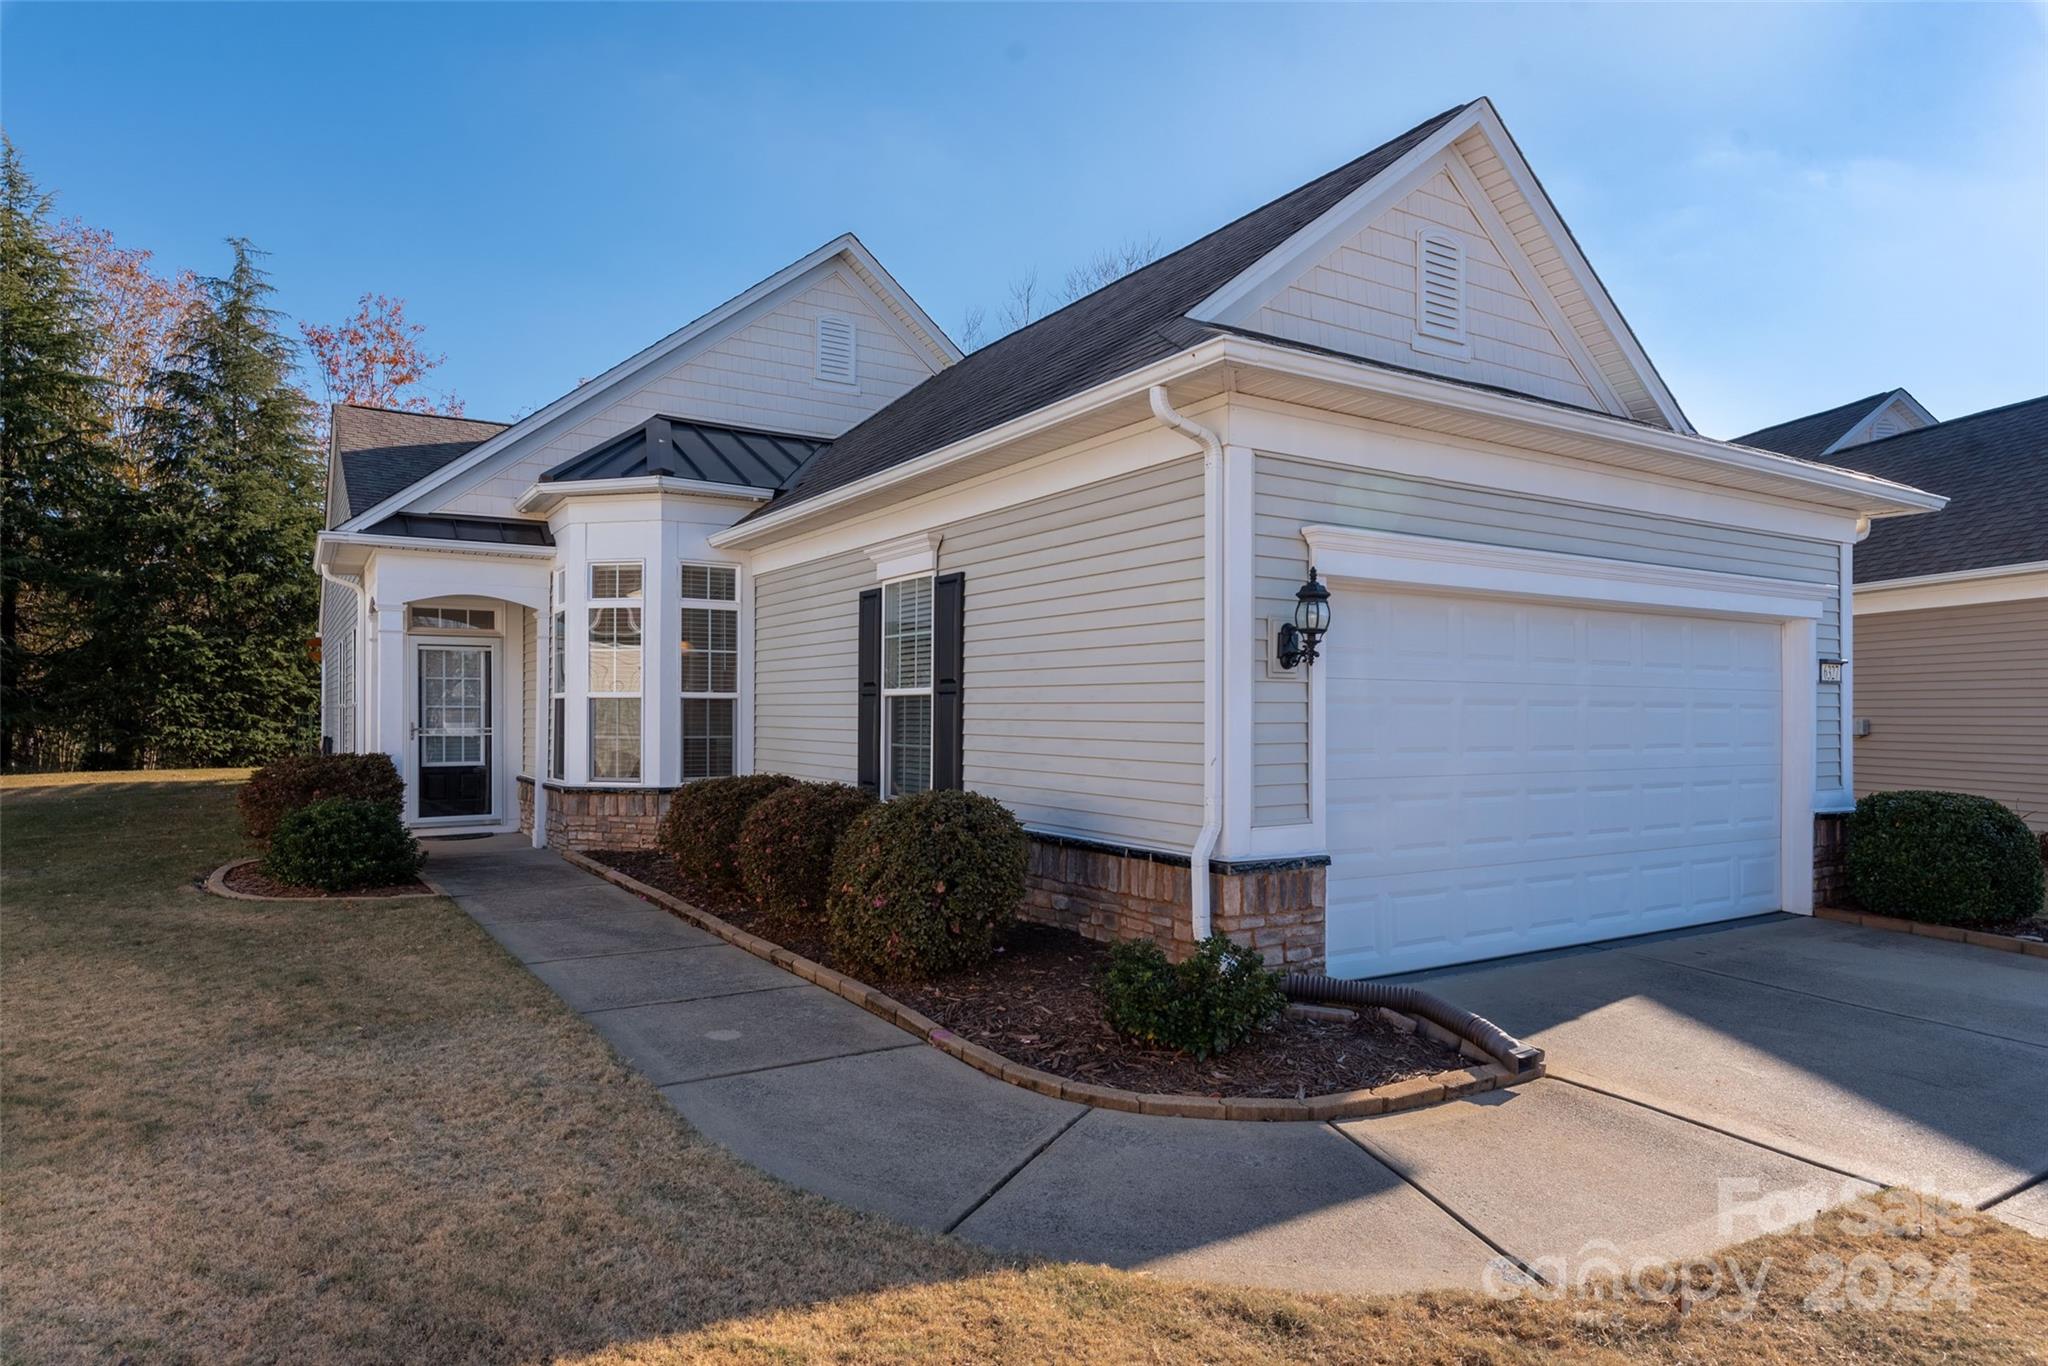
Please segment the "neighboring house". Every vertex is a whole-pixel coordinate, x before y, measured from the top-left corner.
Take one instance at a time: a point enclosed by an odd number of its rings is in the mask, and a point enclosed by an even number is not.
[[[1935,424],[1937,420],[1907,390],[1895,389],[1734,438],[1735,443],[1811,460],[1824,460],[1840,450]]]
[[[1855,683],[1854,787],[1857,793],[1903,788],[1958,790],[1993,797],[2020,812],[2034,829],[2048,831],[2048,396],[1880,438],[1832,445],[1821,458],[1835,464],[1936,491],[1949,497],[1948,508],[1933,516],[1877,525],[1854,553],[1853,637],[1844,635]],[[1743,438],[1748,443],[1801,426],[1806,419]]]
[[[328,581],[330,735],[392,754],[409,780],[408,817],[421,831],[523,828],[540,844],[644,843],[670,791],[701,776],[754,769],[860,783],[884,795],[958,784],[1002,799],[1034,834],[1027,912],[1101,936],[1150,936],[1173,946],[1221,929],[1286,962],[1361,976],[1811,906],[1815,816],[1848,804],[1842,689],[1816,662],[1839,655],[1848,550],[1866,519],[1928,511],[1942,500],[1896,482],[1704,438],[1693,431],[1495,114],[1483,99],[1453,110],[964,359],[856,239],[844,236],[513,426],[444,441],[434,419],[337,412],[337,495],[318,555]],[[1334,594],[1319,663],[1284,667],[1277,647],[1313,565]],[[372,478],[418,457],[402,489]]]

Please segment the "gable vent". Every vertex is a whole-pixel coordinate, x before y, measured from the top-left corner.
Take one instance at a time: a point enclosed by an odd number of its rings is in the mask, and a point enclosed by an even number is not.
[[[819,382],[850,386],[856,383],[856,332],[852,321],[842,317],[825,315],[816,320],[816,346],[815,377]]]
[[[1416,237],[1416,347],[1435,354],[1466,355],[1464,253],[1461,241],[1445,232],[1425,231]]]

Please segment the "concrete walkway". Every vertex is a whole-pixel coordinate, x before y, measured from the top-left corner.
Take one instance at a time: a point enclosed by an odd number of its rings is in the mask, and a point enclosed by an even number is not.
[[[1547,1080],[1421,1111],[1329,1125],[1175,1120],[1088,1109],[1012,1087],[971,1069],[871,1015],[513,837],[435,842],[429,872],[480,924],[653,1081],[696,1130],[773,1175],[845,1203],[996,1248],[1222,1282],[1359,1293],[1482,1285],[1488,1264],[1505,1257],[1552,1273],[1590,1258],[1672,1258],[1699,1254],[1763,1231],[1762,1218],[1793,1218],[1875,1188],[1867,1180],[1667,1110],[1565,1081]]]

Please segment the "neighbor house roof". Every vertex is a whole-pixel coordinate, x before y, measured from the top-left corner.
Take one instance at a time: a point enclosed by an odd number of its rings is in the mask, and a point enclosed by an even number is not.
[[[344,404],[333,407],[331,447],[335,467],[331,474],[328,522],[331,527],[362,513],[456,459],[506,428],[504,423]]]
[[[1817,459],[1896,391],[1884,391],[1868,397],[1751,432],[1732,439],[1737,444],[1810,460]]]
[[[1851,447],[1826,458],[1825,463],[1882,477],[1949,496],[1947,508],[1931,514],[1879,521],[1854,554],[1854,580],[1858,584],[2048,561],[2048,395]]]
[[[655,416],[628,432],[615,436],[540,475],[541,483],[662,476],[771,490],[779,488],[827,443],[823,439],[714,425],[666,416]]]
[[[1469,106],[1461,105],[1436,116],[1364,155],[970,355],[913,388],[832,442],[799,471],[769,508],[781,510],[1001,424],[1223,334],[1224,330],[1186,320],[1185,314],[1430,136]]]

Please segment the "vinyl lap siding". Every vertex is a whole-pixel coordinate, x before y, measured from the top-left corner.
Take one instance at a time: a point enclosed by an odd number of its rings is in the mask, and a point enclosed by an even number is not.
[[[965,573],[964,777],[967,787],[1001,799],[1029,826],[1165,848],[1190,845],[1202,822],[1201,475],[1199,462],[1184,461],[943,527],[939,571]],[[873,562],[856,552],[761,575],[756,579],[756,768],[850,782],[856,777],[857,593],[876,582]]]
[[[320,636],[321,640],[322,736],[332,742],[335,752],[352,754],[356,747],[355,689],[358,647],[355,591],[323,579],[321,586]]]
[[[755,582],[755,766],[758,771],[787,773],[810,779],[852,782],[857,780],[856,718],[857,706],[857,594],[874,583],[874,566],[865,554],[853,552],[758,576]]]
[[[2048,600],[1859,615],[1855,622],[1855,714],[1871,722],[1871,734],[1854,742],[1857,794],[1901,788],[1956,790],[1992,797],[2019,812],[2035,830],[2048,831],[2048,682]]]
[[[1255,474],[1255,616],[1263,637],[1267,620],[1287,621],[1308,566],[1301,526],[1323,524],[1813,582],[1839,580],[1839,550],[1833,543],[1702,525],[1637,513],[1336,467],[1260,453]],[[1308,820],[1308,702],[1304,679],[1266,679],[1261,654],[1254,686],[1254,824],[1264,826],[1295,824]],[[1818,789],[1840,788],[1839,685],[1821,686]],[[1821,655],[1839,653],[1839,608],[1830,607],[1816,634]]]
[[[964,776],[966,787],[1002,799],[1027,825],[1166,848],[1185,848],[1198,834],[1202,817],[1202,477],[1199,462],[1183,461],[974,519],[947,530],[940,552],[940,571],[965,573]]]

